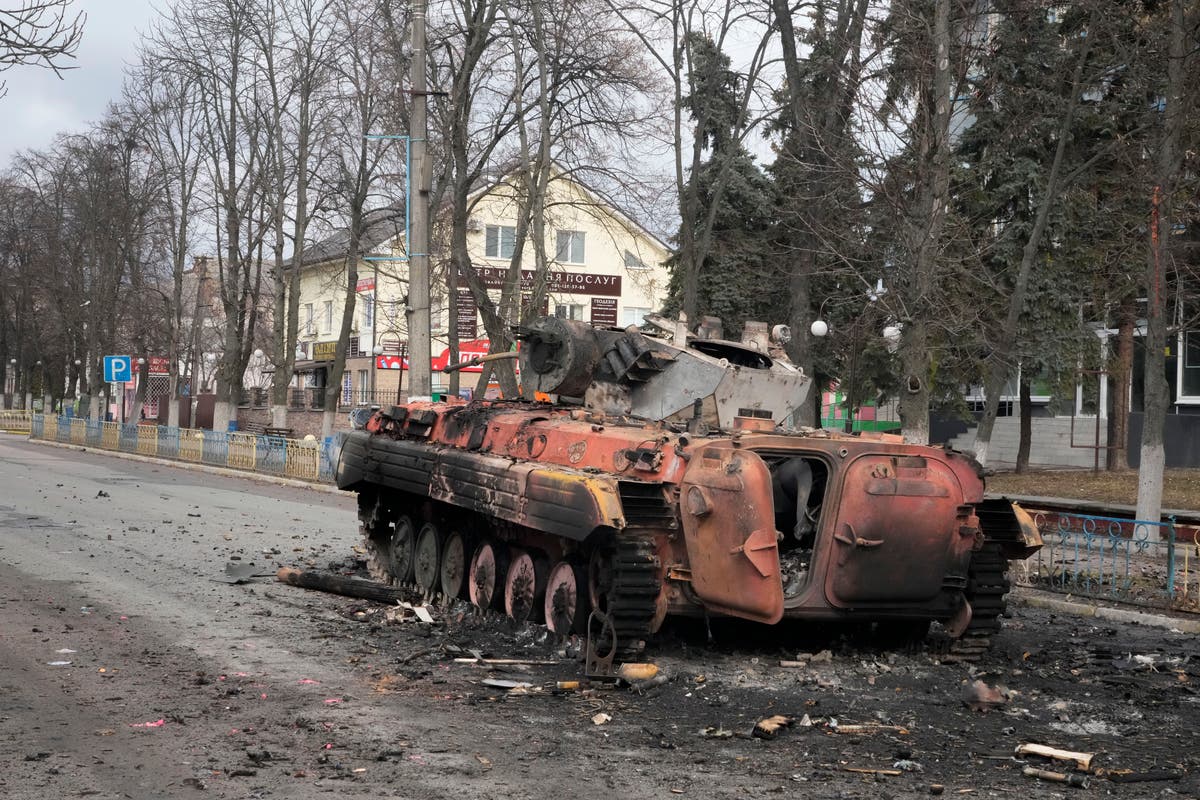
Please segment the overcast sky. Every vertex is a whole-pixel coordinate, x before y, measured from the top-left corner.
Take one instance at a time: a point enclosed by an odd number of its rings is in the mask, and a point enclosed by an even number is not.
[[[108,103],[121,95],[123,65],[133,58],[139,31],[147,30],[155,8],[166,0],[74,0],[73,7],[88,15],[76,60],[69,63],[78,68],[64,72],[61,80],[51,71],[34,67],[16,67],[0,74],[7,85],[7,95],[0,99],[0,168],[6,166],[18,150],[46,147],[58,131],[80,131],[102,116]]]

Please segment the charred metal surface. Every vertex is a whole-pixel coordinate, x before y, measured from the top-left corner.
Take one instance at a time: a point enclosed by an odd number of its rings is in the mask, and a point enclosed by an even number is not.
[[[699,459],[694,459],[680,488],[685,501],[682,517],[693,592],[711,609],[770,624],[778,622],[783,616],[783,595],[773,515],[770,474],[766,464],[754,453],[734,450],[728,447],[708,446]]]
[[[866,604],[943,605],[943,577],[948,574],[964,575],[976,541],[960,532],[959,507],[962,499],[955,475],[941,462],[926,462],[926,467],[899,467],[898,459],[884,455],[865,455],[846,465],[836,523],[831,536],[834,548],[833,567],[829,570],[826,585],[829,602],[838,607],[861,607]]]
[[[1028,558],[1039,550],[1043,543],[1041,535],[1031,516],[1018,506],[1004,498],[989,498],[977,504],[976,511],[980,521],[980,526],[986,539],[997,544],[1000,550],[1007,558],[1016,559]]]
[[[576,606],[562,609],[563,618],[583,619],[594,606],[609,620],[623,649],[656,631],[667,613],[729,615],[771,624],[782,618],[941,621],[945,629],[964,634],[960,655],[984,646],[1004,609],[1007,559],[1027,556],[1042,544],[1030,519],[1006,501],[985,500],[977,463],[963,454],[907,445],[890,434],[847,435],[776,427],[808,391],[808,379],[788,363],[777,338],[763,326],[751,327],[743,343],[691,337],[677,327],[667,340],[631,330],[593,329],[563,320],[543,320],[522,333],[523,387],[572,395],[570,403],[422,401],[380,412],[346,440],[337,472],[338,487],[358,490],[372,501],[378,521],[363,528],[377,557],[416,521],[457,546],[458,561],[498,585],[516,586],[508,564],[524,569],[522,615],[539,606],[545,572],[572,576]],[[476,569],[475,557],[486,558],[491,571]],[[426,550],[433,555],[435,541],[426,536]]]

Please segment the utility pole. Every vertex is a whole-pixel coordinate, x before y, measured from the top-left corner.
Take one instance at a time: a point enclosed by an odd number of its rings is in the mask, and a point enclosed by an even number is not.
[[[432,394],[431,360],[430,277],[429,262],[431,173],[427,152],[426,18],[427,0],[414,0],[413,7],[410,131],[410,142],[416,191],[411,192],[407,202],[413,203],[411,240],[408,244],[410,275],[408,314],[410,393],[413,398],[428,397]]]

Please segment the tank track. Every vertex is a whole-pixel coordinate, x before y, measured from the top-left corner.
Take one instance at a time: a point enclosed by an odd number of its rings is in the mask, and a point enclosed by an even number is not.
[[[975,662],[991,647],[991,639],[1001,628],[1000,618],[1007,608],[1005,598],[1011,587],[1007,574],[1007,561],[998,544],[986,543],[982,549],[974,553],[968,571],[968,581],[964,596],[972,607],[972,618],[964,634],[959,638],[949,642],[944,661]]]
[[[390,526],[385,518],[383,509],[374,496],[360,492],[358,496],[358,513],[359,531],[362,538],[367,570],[371,579],[380,583],[392,585],[387,547],[390,534]]]
[[[661,589],[659,574],[661,566],[653,539],[646,535],[627,536],[617,538],[614,544],[615,550],[612,560],[613,580],[609,597],[608,612],[613,624],[619,648],[623,650],[640,650],[651,633],[657,613],[659,593]]]

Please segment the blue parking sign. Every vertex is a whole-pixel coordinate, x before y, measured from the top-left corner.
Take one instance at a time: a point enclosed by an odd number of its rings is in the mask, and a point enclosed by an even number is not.
[[[131,356],[119,355],[104,356],[104,381],[108,383],[123,383],[132,382]]]

